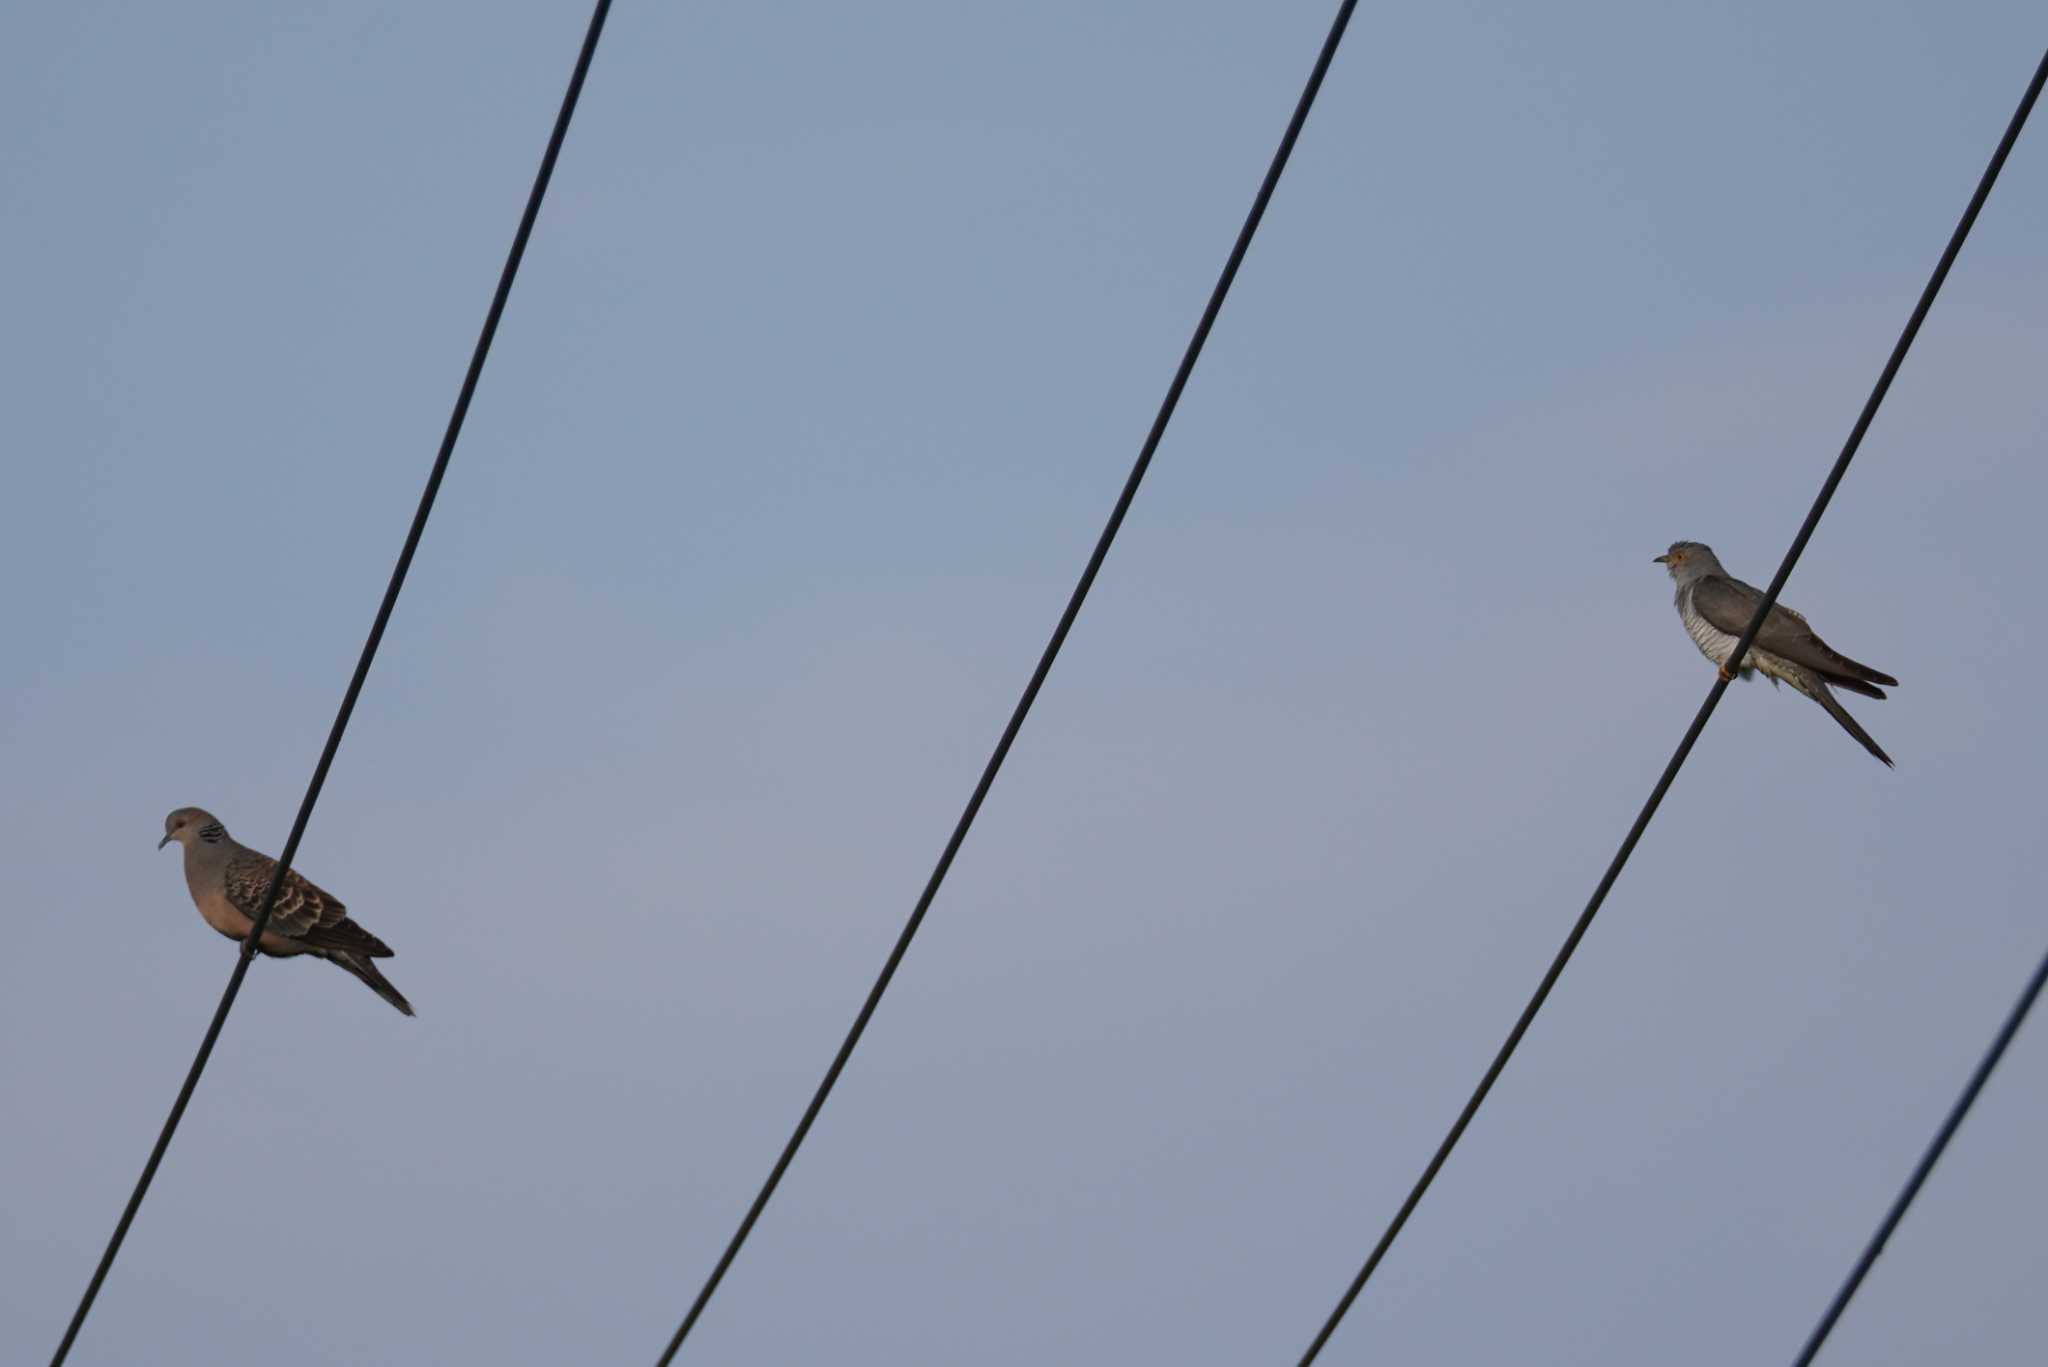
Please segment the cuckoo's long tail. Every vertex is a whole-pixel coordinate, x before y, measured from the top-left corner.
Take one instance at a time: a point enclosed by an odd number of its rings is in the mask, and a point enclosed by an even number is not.
[[[1894,762],[1833,695],[1823,682],[1808,694],[1820,705],[1855,739],[1872,755],[1889,767],[1893,767]]]
[[[331,951],[324,957],[354,975],[401,1013],[409,1017],[414,1016],[415,1012],[408,1001],[383,975],[370,958],[342,951]]]

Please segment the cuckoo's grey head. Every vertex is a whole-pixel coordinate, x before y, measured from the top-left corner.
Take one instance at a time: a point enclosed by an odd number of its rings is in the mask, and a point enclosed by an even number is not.
[[[1693,582],[1705,576],[1726,574],[1711,548],[1701,543],[1689,541],[1680,541],[1672,544],[1665,554],[1654,558],[1654,563],[1664,564],[1673,580],[1682,585]]]
[[[185,807],[174,810],[166,817],[164,825],[165,833],[159,844],[159,849],[174,840],[189,848],[195,840],[212,845],[226,839],[226,833],[220,822],[210,812],[194,807]]]

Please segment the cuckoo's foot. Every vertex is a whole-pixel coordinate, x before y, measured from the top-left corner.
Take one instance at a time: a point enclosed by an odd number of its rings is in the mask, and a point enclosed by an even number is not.
[[[1735,676],[1724,663],[1717,667],[1717,672],[1720,679],[1726,682],[1735,682]]]

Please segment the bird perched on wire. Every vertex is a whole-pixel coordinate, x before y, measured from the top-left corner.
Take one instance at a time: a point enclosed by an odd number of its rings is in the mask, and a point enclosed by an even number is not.
[[[223,936],[239,941],[245,940],[278,865],[274,859],[239,844],[216,818],[202,809],[186,806],[168,814],[159,850],[174,839],[184,847],[184,867],[190,893],[204,920]],[[394,955],[390,947],[346,916],[344,904],[292,870],[282,882],[258,948],[274,958],[311,954],[347,970],[407,1017],[415,1014],[408,1001],[380,972],[372,960]]]
[[[1775,682],[1784,681],[1818,704],[1874,757],[1891,767],[1894,762],[1833,695],[1830,685],[1882,701],[1887,696],[1877,685],[1897,687],[1898,680],[1837,653],[1816,635],[1803,615],[1780,603],[1773,605],[1743,661],[1742,674],[1760,671]],[[1726,663],[1764,596],[1757,588],[1729,576],[1711,549],[1700,543],[1680,540],[1653,561],[1664,564],[1677,586],[1675,603],[1683,624],[1702,654],[1717,665],[1722,679],[1732,679]]]

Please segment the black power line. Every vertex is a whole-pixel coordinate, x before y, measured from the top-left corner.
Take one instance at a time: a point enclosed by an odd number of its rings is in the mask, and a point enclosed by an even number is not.
[[[662,1367],[671,1363],[721,1282],[779,1184],[831,1092],[910,946],[1053,666],[1132,503],[1260,223],[1351,18],[1357,0],[1342,0],[1288,125],[1109,518],[1041,656],[904,927],[816,1091],[758,1193],[659,1359]]]
[[[64,1363],[98,1294],[197,1085],[244,980],[367,677],[418,546],[465,419],[587,75],[612,0],[597,0],[570,80],[426,485],[372,626],[274,872],[221,999],[167,1119],[52,1360],[52,1367]]]
[[[1475,1115],[1564,970],[1699,737],[1796,564],[1843,477],[1992,188],[2048,76],[2048,54],[2036,72],[1834,464],[1755,613],[1579,917],[1505,1041],[1385,1231],[1299,1361],[1299,1367],[1312,1364],[1374,1272]]]
[[[2048,978],[2048,955],[2044,955],[1944,1122],[1797,1357],[1794,1367],[1809,1367],[1953,1137],[2034,1004]]]

